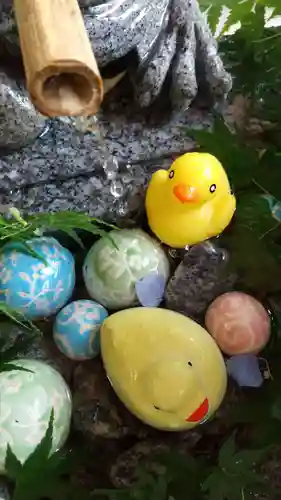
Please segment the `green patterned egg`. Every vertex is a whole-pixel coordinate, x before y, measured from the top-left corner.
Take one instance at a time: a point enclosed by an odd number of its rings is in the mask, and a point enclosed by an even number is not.
[[[60,374],[50,366],[42,361],[25,359],[15,361],[12,363],[30,371],[14,370],[0,373],[0,474],[5,472],[5,459],[8,444],[16,456],[23,463],[34,450],[44,436],[48,427],[52,408],[54,412],[54,421],[52,451],[58,450],[65,442],[69,434],[72,408],[71,396],[69,388]]]
[[[165,253],[160,244],[140,229],[123,229],[110,231],[110,238],[104,237],[94,244],[86,257],[83,268],[83,274],[86,287],[91,297],[99,303],[109,309],[116,310],[130,307],[138,304],[135,286],[138,281],[152,274],[156,274],[162,277],[167,282],[169,275],[169,262]]]

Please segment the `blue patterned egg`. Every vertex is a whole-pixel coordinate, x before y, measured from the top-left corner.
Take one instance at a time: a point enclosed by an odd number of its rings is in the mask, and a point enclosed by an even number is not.
[[[99,354],[100,350],[100,328],[102,323],[108,316],[107,310],[101,305],[96,302],[89,300],[79,300],[69,304],[60,311],[56,318],[54,326],[54,341],[61,352],[71,359],[76,360],[84,360],[93,358]]]
[[[41,237],[29,241],[28,244],[34,251],[38,257],[30,254],[20,242],[15,242],[9,243],[3,247],[0,257],[0,299],[11,307],[16,308],[26,315],[27,318],[34,319],[51,316],[56,313],[65,305],[72,295],[75,283],[75,263],[72,254],[55,239],[50,237]]]

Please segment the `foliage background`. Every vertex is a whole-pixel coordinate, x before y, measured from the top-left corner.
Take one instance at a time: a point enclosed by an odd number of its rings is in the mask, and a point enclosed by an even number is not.
[[[202,0],[202,6],[207,8],[208,17],[211,25],[215,31],[223,4],[230,9],[228,18],[218,37],[224,59],[235,80],[232,93],[233,109],[232,123],[216,117],[213,131],[190,132],[201,148],[212,153],[220,159],[227,171],[232,183],[237,199],[237,212],[231,228],[222,237],[223,242],[231,252],[231,265],[240,273],[240,287],[262,297],[281,289],[281,171],[280,167],[281,147],[281,104],[280,100],[281,84],[280,62],[281,58],[281,27],[266,27],[273,18],[281,14],[281,2],[277,0],[247,0],[240,2],[229,0],[214,0],[210,8],[209,2]],[[224,36],[229,27],[238,22],[242,25],[232,36]]]

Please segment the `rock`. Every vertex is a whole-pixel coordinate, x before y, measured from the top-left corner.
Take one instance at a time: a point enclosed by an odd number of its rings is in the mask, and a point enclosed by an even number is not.
[[[165,471],[164,467],[157,461],[157,455],[164,455],[176,450],[180,453],[186,454],[195,448],[201,437],[201,432],[193,430],[185,433],[165,433],[157,440],[146,440],[138,443],[129,449],[119,455],[116,461],[110,468],[110,477],[114,485],[118,488],[130,487],[135,482],[137,469],[142,468],[148,469],[149,471],[161,473]]]
[[[5,484],[4,480],[0,479],[0,500],[10,500],[11,497],[10,496],[7,485]]]
[[[7,342],[6,347],[12,346],[16,341],[18,342],[30,334],[32,337],[32,341],[27,347],[15,354],[15,358],[24,358],[42,360],[49,364],[60,372],[68,384],[70,382],[72,374],[74,363],[60,353],[54,344],[52,340],[45,337],[39,333],[34,335],[33,332],[25,330],[21,327],[10,322],[2,322],[0,330],[0,342],[2,339]]]
[[[41,134],[45,126],[46,119],[36,111],[29,98],[27,91],[12,78],[9,77],[3,69],[0,72],[0,104],[1,108],[0,123],[0,148],[8,148],[17,149],[30,143]]]
[[[41,345],[42,353],[46,362],[58,370],[64,378],[68,384],[71,384],[73,371],[76,366],[74,362],[62,354],[54,344],[53,340],[46,338],[42,338]]]
[[[227,260],[227,255],[226,250],[219,248],[214,242],[208,241],[191,247],[185,254],[182,261],[176,269],[167,286],[165,297],[166,307],[181,313],[198,321],[202,321],[206,309],[211,302],[218,296],[228,291],[232,290],[235,282],[235,276],[228,273],[226,268]]]
[[[74,428],[82,433],[89,439],[93,441],[98,437],[110,439],[120,439],[130,435],[142,438],[149,434],[150,429],[139,421],[126,410],[115,394],[106,376],[100,359],[90,360],[79,364],[74,371],[73,382],[73,405],[74,409],[73,416]]]
[[[164,472],[163,468],[159,464],[153,463],[153,458],[159,454],[164,453],[169,451],[169,447],[166,443],[144,441],[137,444],[119,456],[115,464],[110,468],[110,477],[114,485],[118,488],[125,488],[131,486],[137,480],[136,473],[138,468],[149,466],[149,468],[158,472]]]
[[[271,486],[269,491],[270,497],[265,494],[258,497],[258,500],[275,500],[279,500],[281,496],[281,447],[276,445],[276,448],[271,454],[262,467],[261,471],[264,478],[267,484]]]

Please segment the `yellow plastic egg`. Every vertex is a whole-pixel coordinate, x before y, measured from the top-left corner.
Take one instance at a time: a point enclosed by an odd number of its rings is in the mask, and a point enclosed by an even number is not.
[[[109,379],[119,398],[130,411],[141,420],[151,426],[162,430],[177,431],[189,429],[206,421],[218,408],[225,394],[227,378],[225,364],[221,353],[215,342],[205,329],[195,322],[185,316],[170,310],[144,307],[124,310],[114,314],[105,320],[101,329],[101,347],[103,362]]]

